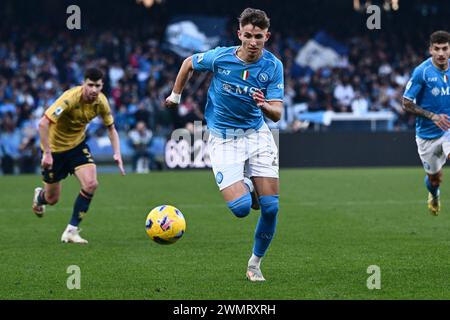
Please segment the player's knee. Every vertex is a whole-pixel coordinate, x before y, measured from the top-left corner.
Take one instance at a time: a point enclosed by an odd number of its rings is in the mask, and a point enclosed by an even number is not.
[[[279,208],[279,196],[277,195],[272,195],[268,196],[260,196],[259,199],[261,210],[261,214],[264,216],[268,218],[274,218],[277,216]]]
[[[98,187],[98,181],[96,180],[89,180],[82,189],[86,191],[87,192],[93,194],[95,192]]]
[[[243,218],[247,216],[250,212],[252,203],[252,201],[250,193],[247,193],[241,197],[232,201],[228,202],[228,206],[235,216],[239,218]]]
[[[441,173],[437,173],[439,174],[431,175],[429,177],[430,183],[433,187],[437,187],[441,184],[442,180],[442,175]]]

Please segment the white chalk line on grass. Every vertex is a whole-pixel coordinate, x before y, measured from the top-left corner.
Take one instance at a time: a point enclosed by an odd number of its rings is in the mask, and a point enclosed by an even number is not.
[[[398,200],[356,201],[327,201],[325,199],[322,201],[297,201],[299,202],[282,201],[280,206],[325,206],[329,207],[331,206],[335,207],[344,206],[376,206],[399,205],[426,204],[426,200]],[[226,204],[224,203],[180,204],[173,204],[179,208],[222,208],[220,207],[226,208]],[[101,209],[124,210],[136,209],[143,210],[147,210],[142,206],[131,205],[129,206],[118,206],[110,205],[108,206],[102,206]],[[14,208],[4,208],[0,208],[0,213],[9,212],[22,212],[28,210],[31,212],[31,208],[18,207]],[[47,212],[72,211],[73,207],[57,207],[59,206],[51,207],[47,206]],[[445,203],[450,201],[440,200]]]

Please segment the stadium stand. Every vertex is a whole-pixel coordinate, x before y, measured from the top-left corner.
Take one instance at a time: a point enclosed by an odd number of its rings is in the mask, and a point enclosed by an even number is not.
[[[161,103],[168,94],[182,58],[165,47],[165,29],[168,23],[168,13],[227,16],[229,26],[220,42],[221,46],[235,43],[234,30],[235,18],[241,9],[237,1],[231,1],[229,10],[210,4],[203,7],[195,3],[188,7],[180,1],[167,1],[146,9],[132,1],[127,4],[123,1],[117,3],[117,9],[110,13],[98,9],[98,4],[80,1],[89,13],[87,27],[79,31],[70,31],[63,27],[65,15],[51,15],[52,12],[64,11],[63,4],[54,5],[47,1],[38,1],[39,5],[45,6],[48,16],[38,17],[28,12],[12,23],[7,18],[18,14],[0,15],[0,97],[0,154],[3,173],[38,171],[38,146],[37,123],[46,108],[65,90],[82,82],[83,69],[91,65],[101,66],[106,75],[104,93],[108,96],[114,113],[116,126],[122,138],[122,147],[125,158],[130,159],[133,153],[127,133],[141,120],[151,130],[152,138],[149,149],[158,160],[163,156],[164,148],[161,144],[173,129],[189,127],[193,121],[202,119],[209,79],[197,75],[183,94],[183,101],[178,110],[166,110]],[[267,47],[283,61],[285,68],[285,108],[283,118],[278,124],[269,124],[285,132],[296,132],[302,130],[320,130],[329,126],[330,119],[369,120],[369,130],[404,131],[414,129],[414,117],[404,112],[401,107],[401,97],[412,68],[426,57],[425,46],[429,32],[439,27],[440,16],[448,11],[449,3],[412,1],[397,12],[388,12],[383,23],[398,26],[398,33],[389,33],[378,30],[368,33],[361,22],[367,16],[357,11],[345,22],[332,15],[333,9],[307,0],[301,4],[309,14],[304,14],[300,7],[286,10],[287,3],[280,8],[266,0],[254,3],[272,14],[272,38]],[[299,53],[312,40],[324,36],[346,49],[346,55],[333,67],[310,68],[298,65]],[[105,131],[98,121],[87,128],[93,153],[102,161],[110,153],[110,147],[105,141]],[[409,34],[408,30],[415,15],[434,16],[420,33]],[[19,12],[25,6],[38,6],[27,1],[7,1],[3,4],[11,12]],[[389,122],[384,126],[374,126],[372,119],[384,119]],[[120,18],[120,10],[127,10],[127,22]],[[358,130],[362,127],[351,122],[349,130]],[[313,20],[311,12],[322,13]],[[39,22],[47,18],[45,26]]]

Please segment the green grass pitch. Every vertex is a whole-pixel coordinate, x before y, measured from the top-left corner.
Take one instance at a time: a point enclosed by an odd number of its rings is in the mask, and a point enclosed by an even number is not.
[[[251,283],[245,280],[246,263],[251,252],[254,229],[259,213],[254,210],[246,219],[237,219],[231,214],[216,187],[211,171],[169,172],[122,176],[109,174],[99,176],[100,185],[87,217],[82,225],[83,235],[91,242],[85,246],[59,243],[59,239],[70,217],[72,205],[79,188],[76,178],[70,177],[64,181],[61,201],[54,207],[48,207],[44,219],[39,219],[30,211],[33,188],[41,184],[38,176],[0,176],[0,299],[212,299],[216,300],[241,299],[450,299],[450,187],[444,182],[441,192],[443,209],[440,216],[432,217],[427,212],[422,168],[385,168],[380,169],[309,169],[281,171],[281,199],[277,232],[262,266],[267,282]],[[170,246],[162,246],[150,241],[145,232],[145,216],[150,209],[161,204],[173,204],[183,212],[187,221],[187,232],[179,242]],[[81,271],[81,290],[69,290],[66,285],[69,265],[78,265]],[[369,290],[367,285],[369,265],[379,265],[381,273],[381,289]]]

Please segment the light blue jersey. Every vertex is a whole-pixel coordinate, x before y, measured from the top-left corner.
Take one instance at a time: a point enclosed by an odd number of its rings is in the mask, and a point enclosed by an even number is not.
[[[264,123],[263,113],[252,98],[252,94],[258,89],[262,91],[268,101],[275,100],[283,101],[284,92],[283,66],[281,61],[265,49],[260,59],[253,63],[247,63],[240,59],[236,54],[238,47],[218,47],[203,53],[193,54],[193,70],[202,71],[210,71],[214,73],[208,92],[205,116],[208,128],[214,133],[222,135],[229,134],[231,130],[240,129],[244,130],[253,129],[258,130]]]
[[[436,114],[445,114],[450,115],[450,88],[449,84],[450,70],[442,71],[432,64],[430,57],[417,67],[416,67],[410,80],[407,85],[403,96],[408,99],[414,101],[420,107]],[[416,135],[423,139],[435,139],[440,137],[445,133],[441,129],[434,124],[431,120],[418,116],[416,120]]]

